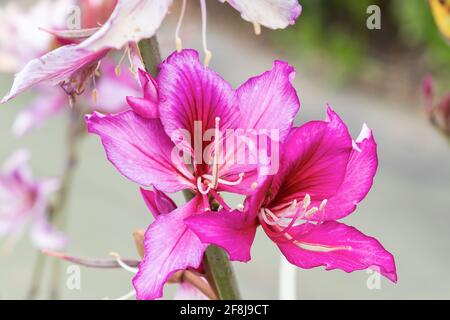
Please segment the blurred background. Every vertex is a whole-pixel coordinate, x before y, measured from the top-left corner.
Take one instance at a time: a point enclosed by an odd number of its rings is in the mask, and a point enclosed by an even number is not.
[[[324,119],[326,103],[330,103],[347,124],[355,138],[364,122],[373,129],[378,146],[380,164],[373,188],[354,214],[343,221],[376,238],[396,257],[399,280],[397,286],[383,279],[379,289],[371,290],[367,288],[368,273],[364,271],[348,274],[338,271],[327,272],[321,268],[297,271],[298,299],[450,299],[450,154],[450,140],[430,124],[425,113],[421,82],[427,74],[433,74],[439,94],[443,95],[450,87],[450,48],[437,29],[426,0],[302,0],[303,12],[296,25],[285,30],[273,31],[264,28],[261,36],[255,36],[252,25],[240,19],[239,14],[226,5],[210,0],[208,4],[208,43],[213,55],[211,66],[236,88],[250,77],[270,69],[274,59],[287,60],[297,68],[295,85],[303,105],[296,121],[297,126],[312,119]],[[146,228],[152,219],[141,198],[136,185],[122,177],[107,160],[98,137],[89,135],[82,144],[81,158],[67,208],[67,232],[72,242],[66,252],[79,256],[108,258],[108,252],[115,251],[128,258],[138,258],[132,238],[133,230]],[[19,111],[27,107],[34,95],[30,93],[0,107],[0,161],[6,159],[14,150],[25,147],[31,150],[34,174],[39,177],[60,175],[64,164],[66,114],[62,113],[39,130],[18,139],[11,134],[11,126]],[[247,264],[234,264],[243,297],[247,299],[277,299],[280,253],[260,229],[252,251],[253,260]],[[130,291],[132,274],[122,270],[81,269],[81,290],[70,290],[66,287],[68,262],[64,264],[60,280],[61,297],[65,299],[91,299],[116,298]],[[25,236],[10,253],[0,252],[0,299],[24,299],[27,294],[36,257],[39,253]],[[188,1],[187,16],[181,32],[184,45],[201,51],[200,12],[196,2]],[[180,4],[176,2],[158,35],[164,58],[174,49],[174,34]],[[381,30],[367,30],[367,6],[377,4],[381,9]],[[12,82],[11,75],[0,75],[0,96],[7,92]],[[176,288],[167,284],[164,297],[170,300]],[[52,260],[47,259],[45,277],[50,278]],[[44,287],[39,298],[47,298],[49,288]],[[182,195],[175,195],[176,203],[182,203]],[[1,7],[8,1],[0,1]]]

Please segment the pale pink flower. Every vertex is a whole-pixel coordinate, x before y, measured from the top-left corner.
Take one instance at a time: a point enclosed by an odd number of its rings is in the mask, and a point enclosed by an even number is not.
[[[32,177],[30,168],[28,164],[29,155],[27,151],[22,150],[13,154],[6,162],[0,175],[0,238],[7,238],[12,242],[16,241],[25,229],[28,223],[31,227],[30,234],[33,242],[38,248],[43,249],[57,250],[62,248],[66,245],[67,241],[66,237],[52,227],[48,220],[48,210],[49,198],[55,191],[59,189],[59,184],[58,180],[52,179],[45,179],[37,180]]]

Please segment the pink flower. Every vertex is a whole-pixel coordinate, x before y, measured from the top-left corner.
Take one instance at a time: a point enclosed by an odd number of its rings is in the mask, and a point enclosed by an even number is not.
[[[109,59],[104,59],[99,69],[99,73],[102,75],[99,80],[89,86],[93,90],[95,90],[95,100],[90,94],[81,94],[78,104],[82,105],[88,112],[99,111],[107,114],[111,113],[115,113],[129,109],[129,107],[122,97],[126,96],[139,94],[139,86],[134,76],[129,72],[121,72],[118,76],[116,73],[116,67],[113,61]],[[21,136],[33,130],[41,127],[51,118],[68,108],[68,99],[66,94],[59,88],[40,85],[37,89],[37,95],[32,104],[18,115],[13,125],[13,133],[17,136]]]
[[[60,47],[36,59],[31,60],[16,76],[10,92],[2,99],[2,103],[6,102],[33,86],[43,83],[54,85],[62,85],[66,89],[76,93],[80,91],[72,88],[74,81],[79,87],[94,71],[95,65],[112,50],[129,50],[134,62],[139,56],[139,50],[136,45],[140,40],[153,37],[160,26],[170,7],[172,0],[118,0],[115,9],[107,21],[97,30],[83,30],[90,36],[80,43]],[[276,2],[268,0],[248,1],[234,0],[229,3],[241,12],[244,18],[253,22],[257,25],[262,24],[274,29],[283,28],[294,22],[301,12],[301,7],[296,0],[281,0]],[[203,45],[207,56],[206,60],[210,59],[210,54],[206,44],[206,7],[205,0],[201,0],[203,21]],[[178,35],[185,9],[183,9],[176,33],[177,49],[181,50],[181,41]],[[184,1],[183,8],[187,6]]]
[[[27,152],[22,150],[13,154],[10,159],[6,162],[0,175],[0,238],[9,237],[10,241],[15,241],[21,234],[28,223],[31,223],[31,239],[38,248],[54,250],[60,249],[66,245],[67,241],[63,235],[53,229],[53,227],[49,224],[47,214],[48,200],[49,196],[59,188],[59,182],[53,179],[36,180],[32,178],[30,169],[27,163],[29,156]]]
[[[422,86],[423,95],[425,100],[425,109],[429,118],[433,125],[434,125],[444,133],[450,136],[450,92],[448,92],[443,96],[436,100],[435,93],[435,87],[433,79],[431,75],[424,78]]]
[[[190,217],[185,222],[199,237],[206,244],[214,244],[225,248],[232,260],[246,261],[250,260],[250,250],[254,237],[257,224],[261,225],[268,236],[279,248],[288,261],[295,265],[307,269],[324,265],[327,270],[338,269],[348,272],[373,267],[393,282],[398,280],[393,256],[375,239],[364,235],[356,229],[335,221],[345,217],[354,211],[358,203],[366,196],[372,185],[378,162],[375,142],[371,130],[364,126],[359,138],[353,141],[345,125],[337,115],[329,107],[327,121],[313,121],[291,131],[282,148],[281,163],[281,170],[260,187],[257,193],[246,200],[246,208],[245,212],[223,210],[219,212]]]
[[[188,49],[170,56],[160,67],[160,72],[157,79],[159,119],[150,119],[141,112],[128,111],[115,115],[106,116],[96,113],[87,118],[88,131],[100,135],[109,160],[124,176],[143,186],[152,186],[161,191],[170,193],[188,189],[195,192],[195,197],[188,203],[176,209],[168,200],[147,200],[154,208],[159,208],[159,203],[165,203],[162,208],[151,212],[163,212],[147,230],[145,244],[147,253],[133,282],[139,299],[154,299],[162,296],[162,286],[174,271],[199,267],[206,246],[184,225],[184,220],[193,215],[203,214],[209,211],[208,195],[214,196],[223,206],[228,207],[217,192],[227,191],[245,195],[252,194],[259,183],[265,179],[260,169],[260,164],[245,164],[230,161],[218,162],[213,148],[212,163],[173,161],[172,153],[180,143],[178,133],[180,129],[194,138],[182,141],[182,150],[187,152],[191,160],[195,158],[195,136],[203,137],[205,132],[212,129],[216,133],[212,146],[219,142],[226,129],[276,129],[282,140],[287,136],[300,104],[291,82],[294,75],[294,69],[285,62],[275,61],[273,69],[251,79],[235,90],[217,74],[200,63],[197,52]],[[247,149],[238,144],[225,152],[225,159],[230,159],[230,154],[239,154]],[[200,154],[209,154],[207,145],[200,143]],[[144,85],[154,82],[143,80]],[[196,128],[198,120],[201,125]],[[276,112],[278,117],[271,116]]]
[[[222,0],[218,0],[222,2],[228,2],[233,7],[241,13],[243,19],[244,19],[255,24],[260,24],[272,29],[283,29],[290,25],[293,25],[302,12],[302,8],[299,4],[297,0]]]
[[[51,48],[57,44],[57,40],[50,34],[39,29],[42,28],[60,29],[64,28],[69,8],[76,2],[72,0],[60,0],[56,1],[46,0],[40,0],[35,2],[29,9],[25,10],[19,5],[17,1],[10,1],[0,9],[0,72],[12,73],[19,71],[27,62],[48,52]]]

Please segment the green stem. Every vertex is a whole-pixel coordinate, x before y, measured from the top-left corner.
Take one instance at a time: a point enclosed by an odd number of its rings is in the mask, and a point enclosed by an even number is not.
[[[158,67],[162,60],[161,57],[158,41],[156,36],[151,37],[153,38],[142,40],[138,44],[142,59],[145,66],[147,72],[149,72],[152,76],[156,77],[158,73]]]
[[[239,300],[241,299],[236,279],[233,268],[229,260],[226,252],[222,249],[211,244],[207,249],[203,261],[207,276],[218,295],[220,300]]]
[[[241,299],[235,275],[231,264],[225,251],[217,246],[210,245],[206,250],[203,262],[208,280],[220,299],[223,300],[239,300]],[[187,202],[189,201],[195,196],[194,193],[189,190],[184,190],[183,194]],[[217,205],[212,204],[213,210],[217,210]]]
[[[32,300],[36,299],[37,295],[38,295],[42,278],[44,269],[44,267],[46,260],[46,256],[45,256],[40,252],[38,252],[34,266],[33,272],[31,280],[31,284],[29,290],[27,294],[27,300]]]

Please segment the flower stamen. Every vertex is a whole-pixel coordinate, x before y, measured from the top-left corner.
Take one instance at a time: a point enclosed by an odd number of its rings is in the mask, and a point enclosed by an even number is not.
[[[208,50],[207,41],[206,31],[207,25],[207,15],[206,4],[205,0],[200,0],[201,11],[202,17],[202,38],[203,48],[205,55],[204,65],[206,68],[209,64],[212,57],[212,53]]]
[[[220,148],[219,140],[220,130],[220,119],[221,118],[217,117],[215,119],[214,148],[213,168],[212,173],[212,178],[210,186],[212,188],[217,188],[218,182],[218,170],[219,162],[218,160]]]
[[[176,28],[175,35],[176,48],[177,52],[181,52],[182,48],[183,48],[182,41],[181,37],[179,36],[185,13],[186,9],[186,0],[183,0],[182,2],[182,6],[180,16],[178,20]]]
[[[121,267],[125,270],[135,274],[138,272],[138,268],[135,268],[128,265],[122,260],[119,254],[115,252],[111,252],[110,255],[115,258],[117,262],[120,266]]]
[[[202,181],[202,177],[198,177],[197,180],[197,188],[199,192],[203,195],[207,195],[210,191],[211,190],[211,186],[206,186],[208,187],[204,188],[204,185]]]
[[[124,51],[115,68],[115,73],[117,77],[120,77],[121,73],[121,65],[127,56],[129,57],[131,63],[131,55],[129,45],[127,45],[124,50]]]
[[[253,22],[254,30],[254,31],[256,35],[260,35],[261,33],[261,25],[259,23],[255,22]]]

